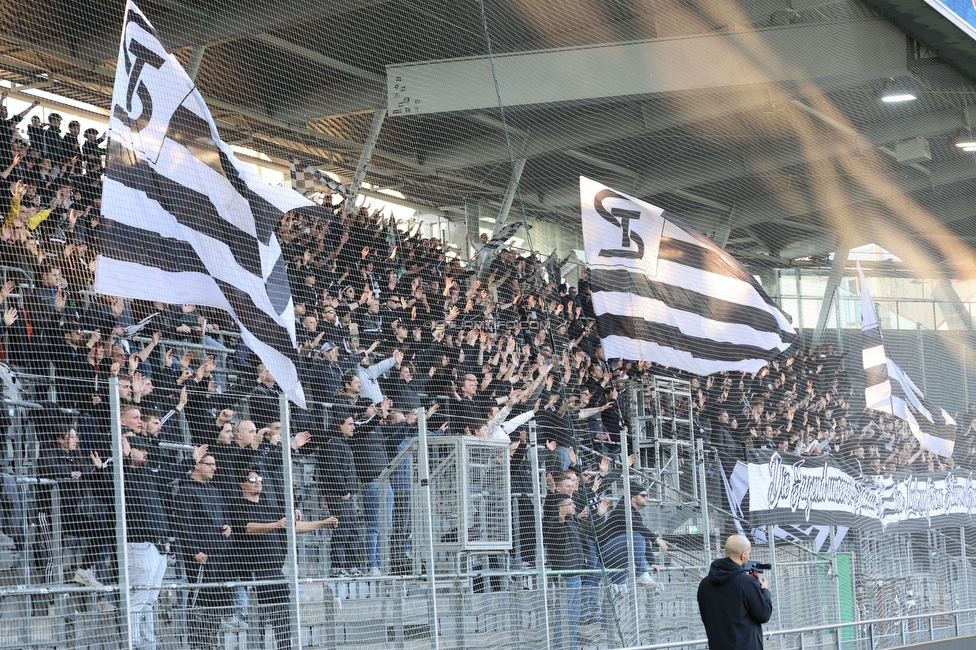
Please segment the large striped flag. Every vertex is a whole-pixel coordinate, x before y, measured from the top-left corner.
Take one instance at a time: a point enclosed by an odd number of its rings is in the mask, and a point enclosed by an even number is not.
[[[256,353],[292,401],[304,408],[305,400],[297,375],[293,304],[279,245],[274,233],[285,212],[315,205],[295,191],[265,185],[254,170],[238,161],[220,137],[205,102],[175,56],[168,51],[145,16],[131,1],[127,2],[110,117],[110,141],[102,197],[104,222],[94,286],[96,292],[148,300],[205,305],[226,310],[240,327],[245,344]]]
[[[754,373],[791,344],[797,337],[787,318],[740,263],[687,223],[662,209],[581,176],[581,197],[584,245],[599,333],[606,356],[649,361],[701,375],[737,370]]]
[[[857,268],[859,278],[862,319],[862,357],[865,376],[865,395],[867,408],[887,413],[907,422],[912,432],[923,448],[942,456],[951,456],[954,448],[956,422],[948,413],[925,398],[922,392],[895,362],[886,353],[880,328],[872,299],[861,267],[858,261]]]

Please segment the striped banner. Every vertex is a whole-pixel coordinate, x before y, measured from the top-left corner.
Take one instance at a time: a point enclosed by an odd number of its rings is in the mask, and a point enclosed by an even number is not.
[[[746,269],[740,263],[683,220],[655,206],[581,176],[581,198],[585,255],[591,283],[598,328],[606,356],[648,361],[702,375],[735,370],[755,373],[797,338],[789,320]]]
[[[923,448],[944,457],[951,457],[954,447],[956,422],[948,413],[925,398],[922,392],[895,362],[886,353],[872,298],[859,262],[857,262],[862,316],[862,359],[865,376],[865,396],[867,408],[885,413],[906,421]]]

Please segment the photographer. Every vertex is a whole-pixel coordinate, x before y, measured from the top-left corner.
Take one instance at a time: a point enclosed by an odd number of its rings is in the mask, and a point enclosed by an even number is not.
[[[697,595],[701,617],[705,628],[710,650],[759,650],[763,649],[761,625],[770,619],[772,612],[772,599],[765,576],[748,573],[745,568],[751,551],[751,543],[742,535],[731,535],[726,542],[726,556],[712,562],[709,573],[700,583]]]

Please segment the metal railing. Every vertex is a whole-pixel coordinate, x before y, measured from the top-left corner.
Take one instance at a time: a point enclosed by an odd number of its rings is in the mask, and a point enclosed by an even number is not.
[[[882,648],[893,648],[928,641],[935,641],[963,636],[976,633],[976,607],[950,611],[911,615],[772,631],[765,633],[763,638],[769,643],[768,647],[778,650],[812,650],[816,648],[875,650]],[[683,641],[625,647],[617,650],[663,650],[705,648],[709,642],[706,638]],[[951,618],[951,625],[936,626],[940,619],[942,623]],[[923,622],[922,626],[911,626],[912,622]],[[898,645],[884,643],[889,639],[895,641]],[[853,633],[847,636],[843,633],[848,630]],[[969,621],[960,621],[964,615]]]

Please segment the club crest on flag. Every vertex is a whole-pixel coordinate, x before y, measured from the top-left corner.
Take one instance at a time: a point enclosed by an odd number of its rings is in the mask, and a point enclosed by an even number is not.
[[[581,203],[583,214],[584,244],[587,261],[598,267],[627,268],[653,277],[657,272],[657,255],[664,224],[661,209],[643,201],[618,192],[581,176]]]
[[[120,122],[128,128],[113,129],[113,137],[121,139],[127,147],[142,154],[145,158],[154,162],[158,160],[172,115],[190,93],[186,83],[190,81],[178,64],[174,62],[148,22],[133,4],[127,8],[122,43],[116,69],[115,88],[126,88],[124,96],[114,97],[111,118]]]
[[[755,372],[790,345],[797,337],[787,317],[763,290],[760,284],[740,263],[683,220],[655,206],[581,176],[581,198],[584,246],[598,328],[606,356],[648,361],[702,375],[735,370]]]

